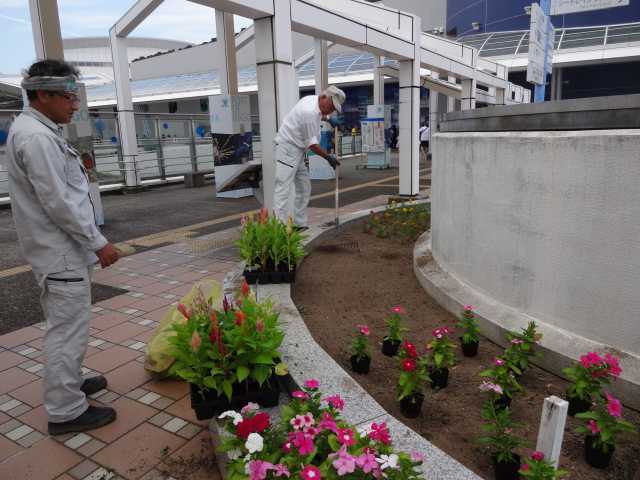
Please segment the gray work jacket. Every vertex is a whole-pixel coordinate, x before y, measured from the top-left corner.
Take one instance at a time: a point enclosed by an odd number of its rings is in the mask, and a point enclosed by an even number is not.
[[[8,163],[8,183],[13,216],[23,257],[31,264],[35,276],[45,276],[51,273],[83,267],[94,263],[98,260],[95,253],[108,243],[96,226],[93,207],[89,195],[89,184],[77,153],[63,138],[60,127],[50,119],[33,108],[27,107],[14,122],[9,132],[7,143]]]

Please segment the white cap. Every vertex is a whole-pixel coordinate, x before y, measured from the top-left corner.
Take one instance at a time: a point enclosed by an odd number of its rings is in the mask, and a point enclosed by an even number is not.
[[[331,98],[335,109],[338,113],[342,113],[342,105],[346,98],[345,92],[335,86],[331,85],[322,93]]]

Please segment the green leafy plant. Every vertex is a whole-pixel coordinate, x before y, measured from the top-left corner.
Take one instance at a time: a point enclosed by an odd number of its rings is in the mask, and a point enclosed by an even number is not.
[[[403,337],[402,333],[409,330],[402,326],[402,319],[401,314],[405,312],[402,307],[398,306],[394,306],[392,310],[392,314],[385,320],[385,324],[387,325],[388,329],[388,333],[383,338],[383,340],[397,342],[402,342]]]
[[[248,480],[284,478],[308,480],[320,479],[369,480],[384,478],[391,480],[417,480],[423,477],[419,469],[425,458],[418,452],[409,453],[397,451],[393,448],[390,432],[386,423],[370,423],[364,432],[340,418],[346,402],[338,395],[323,397],[320,392],[318,380],[310,379],[305,382],[302,390],[293,392],[291,403],[282,407],[279,420],[275,421],[267,413],[258,411],[256,405],[248,404],[240,412],[230,411],[222,413],[219,418],[222,424],[221,443],[218,450],[226,453],[231,460],[226,468],[226,477],[230,480]]]
[[[565,476],[569,473],[563,469],[556,469],[553,464],[544,458],[544,454],[536,450],[526,461],[521,464],[521,467],[518,473],[522,479],[537,480],[555,480]]]
[[[521,333],[510,332],[506,335],[510,343],[509,347],[505,351],[503,357],[506,361],[510,369],[517,375],[521,375],[529,366],[531,357],[538,354],[535,350],[535,346],[543,336],[537,331],[535,322],[531,321]]]
[[[433,339],[426,347],[430,354],[430,359],[434,369],[448,368],[454,365],[456,360],[455,352],[455,348],[449,337],[452,332],[453,331],[446,326],[434,329],[432,333]]]
[[[212,390],[231,398],[234,384],[244,384],[248,381],[254,381],[261,385],[275,373],[283,370],[278,349],[285,335],[278,326],[278,314],[274,312],[270,301],[257,302],[245,281],[234,305],[225,298],[225,307],[223,311],[216,311],[204,298],[200,291],[190,308],[180,304],[179,309],[184,317],[183,321],[172,326],[176,334],[168,339],[175,361],[169,372],[197,386],[200,391]]]
[[[610,394],[606,393],[604,398],[600,397],[596,403],[594,409],[588,412],[576,414],[576,418],[584,420],[586,424],[578,427],[577,431],[589,435],[593,436],[593,446],[604,453],[608,452],[615,447],[618,436],[623,433],[628,433],[635,432],[635,427],[630,423],[622,419],[622,406],[619,400],[614,397]]]
[[[469,344],[478,342],[480,337],[480,330],[471,305],[466,305],[462,313],[459,321],[457,325],[461,328],[463,333],[461,338],[463,344]]]
[[[515,393],[522,390],[522,387],[521,387],[504,359],[499,357],[495,357],[493,367],[485,370],[480,373],[480,376],[491,380],[491,382],[484,382],[483,385],[488,384],[499,386],[499,389],[493,388],[486,388],[494,393],[494,397],[501,396],[512,398]],[[481,384],[481,389],[484,389]]]
[[[400,373],[398,383],[398,401],[413,394],[421,394],[427,382],[431,382],[428,372],[428,365],[429,361],[427,356],[419,356],[416,349],[415,345],[405,340],[398,355],[398,359],[401,372]]]
[[[370,334],[370,330],[368,326],[364,325],[357,325],[356,327],[358,331],[352,342],[351,347],[351,352],[353,356],[359,359],[362,358],[370,358],[369,343],[368,338]]]
[[[250,214],[242,218],[241,223],[242,227],[239,239],[236,243],[241,259],[246,263],[247,269],[252,270],[258,269],[264,271],[277,268],[280,263],[285,262],[289,271],[292,271],[304,256],[303,236],[293,228],[293,223],[290,218],[286,225],[276,217],[270,215],[266,209],[262,209],[257,216]]]
[[[568,397],[578,398],[587,401],[593,401],[602,396],[602,390],[603,386],[610,383],[612,379],[618,378],[622,371],[619,365],[619,359],[608,352],[602,357],[596,352],[589,352],[585,355],[582,355],[579,362],[576,362],[570,367],[563,369],[563,372],[572,383],[567,391]]]
[[[497,409],[493,402],[488,401],[483,404],[481,415],[485,422],[482,426],[482,430],[487,434],[478,438],[479,443],[488,446],[491,452],[491,456],[499,463],[506,463],[515,461],[515,450],[526,445],[525,440],[521,437],[514,434],[514,430],[522,426],[514,422],[511,418],[511,413],[509,409]]]
[[[413,202],[404,202],[400,203],[393,201],[386,207],[384,212],[376,213],[372,211],[367,223],[365,225],[365,232],[371,232],[380,238],[395,237],[399,237],[406,241],[414,241],[420,235],[428,229],[430,224],[430,207],[425,204],[416,204]]]

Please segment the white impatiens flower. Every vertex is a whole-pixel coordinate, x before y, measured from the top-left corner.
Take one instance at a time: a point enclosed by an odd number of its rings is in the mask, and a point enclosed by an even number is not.
[[[241,450],[237,449],[233,449],[226,452],[227,457],[231,460],[235,460],[241,457],[243,455],[242,454]]]
[[[388,455],[383,454],[375,460],[382,465],[380,465],[381,470],[386,470],[384,469],[390,468],[394,469],[398,467],[397,463],[399,459],[398,455],[394,454]]]
[[[241,413],[244,414],[258,411],[260,407],[257,403],[250,402],[241,409]]]
[[[233,423],[234,425],[238,425],[243,419],[242,415],[241,415],[237,412],[232,410],[228,410],[219,415],[219,419],[229,418],[233,418]]]
[[[263,437],[257,433],[250,433],[245,444],[245,448],[247,449],[249,453],[253,453],[262,451],[263,447]]]

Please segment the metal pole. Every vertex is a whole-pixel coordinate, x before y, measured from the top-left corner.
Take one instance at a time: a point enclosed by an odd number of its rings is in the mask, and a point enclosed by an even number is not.
[[[339,220],[339,166],[336,166],[335,171],[335,190],[334,194],[335,210],[335,226],[338,227],[340,223]],[[334,137],[337,142],[338,128],[339,127],[335,127],[334,132]],[[336,148],[336,158],[339,158],[337,152],[337,145]]]
[[[190,152],[192,168],[193,173],[198,171],[197,154],[195,135],[195,128],[196,130],[195,120],[189,120],[190,130]]]
[[[162,180],[166,180],[166,170],[163,152],[163,148],[161,140],[159,121],[159,118],[156,117],[154,121],[155,125],[156,138],[157,142],[157,160],[160,176]]]

